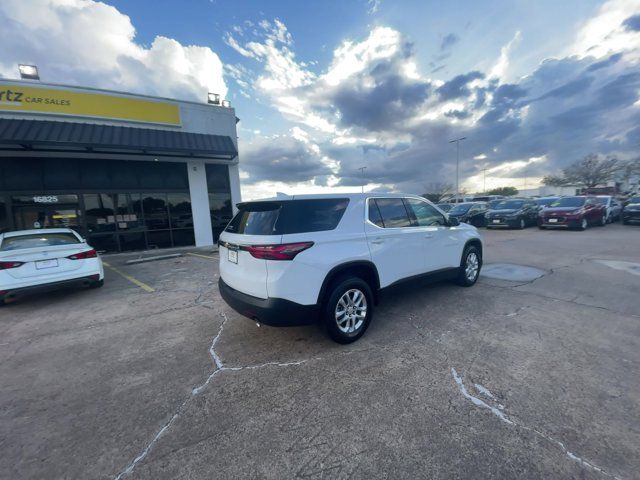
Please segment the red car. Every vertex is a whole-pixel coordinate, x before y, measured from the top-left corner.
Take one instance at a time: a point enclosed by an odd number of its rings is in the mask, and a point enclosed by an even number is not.
[[[540,229],[551,228],[570,228],[584,230],[591,225],[605,226],[607,217],[606,207],[598,203],[595,197],[589,196],[571,196],[569,197],[561,197],[539,212],[538,219],[538,224]]]

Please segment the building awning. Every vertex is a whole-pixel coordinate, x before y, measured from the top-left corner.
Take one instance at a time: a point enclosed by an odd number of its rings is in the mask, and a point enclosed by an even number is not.
[[[231,160],[237,156],[237,151],[233,142],[229,136],[202,134],[168,130],[59,121],[20,119],[5,119],[0,119],[0,150],[15,149],[69,151],[76,151],[80,150],[107,153],[129,153],[164,156],[178,156],[225,159]]]

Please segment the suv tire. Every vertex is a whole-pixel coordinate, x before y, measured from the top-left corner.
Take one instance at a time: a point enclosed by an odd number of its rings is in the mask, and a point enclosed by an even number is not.
[[[88,287],[93,289],[102,287],[104,284],[104,279],[102,279],[97,281],[91,282]]]
[[[463,253],[456,282],[459,286],[469,287],[475,284],[478,278],[482,264],[482,258],[479,249],[475,246],[471,245],[466,247]]]
[[[334,281],[326,302],[323,314],[323,319],[329,335],[335,342],[342,344],[352,343],[360,338],[366,331],[371,321],[373,314],[373,294],[369,284],[359,277],[346,277],[342,276]],[[358,317],[364,313],[364,317]]]

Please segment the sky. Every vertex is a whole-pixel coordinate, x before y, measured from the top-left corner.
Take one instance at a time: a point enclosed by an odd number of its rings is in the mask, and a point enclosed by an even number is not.
[[[275,192],[298,193],[371,190],[425,193],[436,183],[455,183],[456,148],[450,139],[467,137],[460,145],[460,184],[471,193],[498,186],[533,187],[548,173],[557,173],[571,162],[590,153],[628,158],[637,157],[640,150],[640,0],[491,1],[359,0],[346,1],[152,0],[1,0],[0,5],[0,77],[16,78],[18,63],[35,63],[43,81],[121,90],[205,102],[207,92],[215,92],[230,100],[240,120],[238,127],[240,170],[243,199],[273,196]]]

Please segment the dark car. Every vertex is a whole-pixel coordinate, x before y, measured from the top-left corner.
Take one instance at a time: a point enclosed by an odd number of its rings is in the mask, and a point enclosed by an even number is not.
[[[439,203],[435,205],[444,212],[449,212],[454,206],[454,204],[450,203]]]
[[[486,215],[486,225],[488,229],[496,227],[501,228],[517,228],[524,229],[525,227],[537,224],[538,212],[538,206],[535,201],[527,199],[510,199],[503,200],[494,207],[494,209],[488,211]]]
[[[506,199],[493,199],[495,200],[490,200],[487,204],[487,208],[490,210],[492,210],[500,203]]]
[[[478,227],[481,227],[486,225],[485,215],[487,211],[487,206],[486,202],[468,202],[455,205],[448,213],[449,217],[455,218],[462,222]]]
[[[569,196],[560,198],[539,212],[538,223],[540,229],[549,228],[570,228],[584,230],[591,225],[605,226],[606,222],[606,207],[598,203],[594,197],[586,196]]]
[[[623,224],[627,225],[633,223],[640,223],[640,196],[632,196],[627,202],[622,211],[622,220]]]

